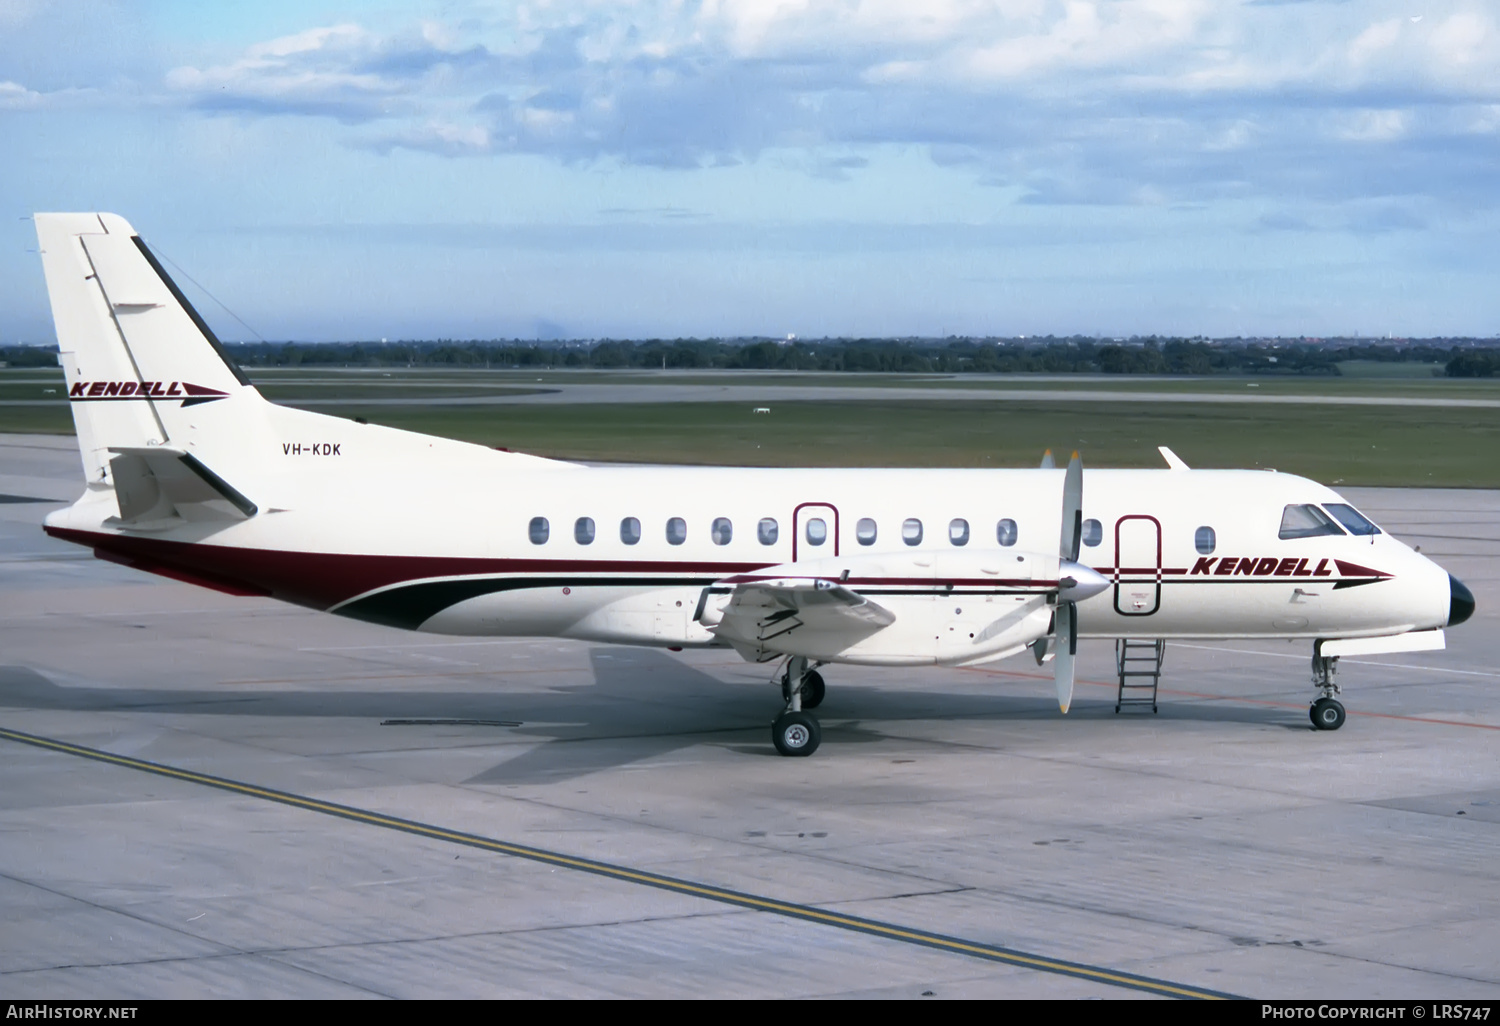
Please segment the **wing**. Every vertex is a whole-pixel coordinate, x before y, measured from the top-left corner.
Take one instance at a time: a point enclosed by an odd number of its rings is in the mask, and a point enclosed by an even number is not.
[[[734,586],[712,631],[758,662],[784,654],[823,657],[848,648],[895,622],[894,613],[837,582],[825,580],[743,582]]]

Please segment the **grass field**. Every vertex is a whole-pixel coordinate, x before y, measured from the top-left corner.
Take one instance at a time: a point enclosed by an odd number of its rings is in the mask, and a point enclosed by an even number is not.
[[[340,409],[340,415],[559,458],[728,465],[1005,467],[1035,465],[1046,447],[1063,454],[1078,447],[1091,467],[1161,466],[1155,446],[1168,445],[1194,467],[1272,467],[1339,484],[1500,487],[1500,410],[1187,404],[1090,403],[1082,407],[1037,403],[902,402],[780,402],[769,415],[757,415],[740,403],[692,403]]]
[[[1227,378],[1037,382],[1037,387],[1098,389],[1101,399],[1084,402],[981,401],[943,402],[942,389],[970,384],[970,380],[828,375],[656,375],[664,384],[706,379],[719,383],[831,384],[849,383],[935,384],[933,400],[776,402],[770,414],[753,414],[747,403],[680,403],[409,406],[339,405],[332,414],[569,459],[740,465],[1001,467],[1035,465],[1046,447],[1064,455],[1076,446],[1091,466],[1160,466],[1156,445],[1168,445],[1196,467],[1272,467],[1334,484],[1500,487],[1500,409],[1257,404],[1109,402],[1109,387],[1202,392],[1244,391],[1247,381]],[[514,393],[571,381],[642,381],[642,375],[433,372],[398,371],[388,378],[361,373],[298,370],[257,375],[268,397],[299,400]],[[0,432],[71,432],[71,418],[60,395],[53,404],[20,406],[6,400],[39,400],[52,374],[13,371],[0,377]],[[1500,381],[1458,382],[1442,379],[1339,379],[1288,381],[1299,393],[1314,383],[1323,390],[1306,394],[1375,394],[1500,397]],[[1283,378],[1253,381],[1269,393]],[[1015,387],[1016,379],[980,379],[1001,387]]]

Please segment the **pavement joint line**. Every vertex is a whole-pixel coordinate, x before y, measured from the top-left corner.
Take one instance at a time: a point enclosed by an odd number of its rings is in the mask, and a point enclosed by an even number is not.
[[[1158,693],[1164,695],[1278,708],[1305,709],[1307,704],[1240,696],[1203,693],[1160,687]],[[1351,716],[1500,731],[1500,725],[1468,721],[1457,721],[1437,718],[1349,709],[1346,714]],[[995,670],[982,667],[957,667],[968,672],[1042,680],[1052,680],[1050,675],[1024,672]],[[1074,683],[1114,689],[1118,687],[1117,682],[1079,679]],[[1368,664],[1392,668],[1392,664]],[[1276,655],[1271,653],[1246,653],[1261,655]],[[1419,669],[1435,669],[1430,667],[1413,667]]]
[[[546,864],[811,923],[1034,970],[1181,999],[1239,999],[1237,995],[1016,950],[823,909],[505,841],[158,763],[0,727],[1,739],[270,801],[291,807]]]
[[[1341,657],[1341,661],[1348,664],[1393,669],[1427,670],[1438,673],[1500,678],[1500,673],[1414,664],[1395,664],[1370,660],[1363,660],[1347,657]],[[1306,659],[1306,655],[1225,648],[1177,642],[1178,647],[1207,651],[1232,653],[1283,659],[1302,660]]]

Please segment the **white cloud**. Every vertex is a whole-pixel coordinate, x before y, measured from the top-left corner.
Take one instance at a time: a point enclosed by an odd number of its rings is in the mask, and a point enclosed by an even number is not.
[[[247,47],[236,60],[176,68],[165,76],[168,97],[196,108],[246,117],[315,116],[344,121],[350,146],[402,147],[455,156],[532,152],[572,163],[601,160],[662,167],[700,167],[752,161],[768,151],[791,152],[814,177],[847,178],[873,146],[921,147],[943,162],[960,153],[979,180],[1026,194],[1035,202],[1171,203],[1222,195],[1272,194],[1291,183],[1311,193],[1474,187],[1478,156],[1464,143],[1444,166],[1438,140],[1483,138],[1500,98],[1500,62],[1494,26],[1480,9],[1461,6],[1414,23],[1402,2],[1221,4],[1208,0],[791,0],[555,0],[511,8],[468,23],[414,22],[402,31],[380,32],[355,24],[322,25]],[[1402,148],[1400,160],[1368,163],[1370,147]],[[0,102],[33,102],[22,93]]]
[[[51,110],[96,104],[100,99],[96,89],[68,88],[47,92],[30,89],[14,81],[0,81],[0,110]]]
[[[1489,61],[1494,64],[1495,30],[1488,18],[1476,12],[1466,11],[1450,16],[1435,27],[1428,38],[1428,43],[1437,59],[1446,64],[1465,66],[1475,63],[1488,42]]]
[[[40,93],[26,88],[17,83],[3,80],[0,84],[0,109],[15,110],[33,108],[40,105],[42,97]]]
[[[1398,18],[1372,24],[1358,35],[1350,44],[1348,54],[1350,62],[1357,66],[1365,63],[1396,45],[1400,39],[1403,27],[1403,20]]]
[[[1409,112],[1401,110],[1359,110],[1342,117],[1336,131],[1339,138],[1359,142],[1386,142],[1398,139],[1407,134],[1411,117]]]

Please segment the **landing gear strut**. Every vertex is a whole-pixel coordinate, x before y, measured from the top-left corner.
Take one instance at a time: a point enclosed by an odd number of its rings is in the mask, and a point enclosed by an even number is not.
[[[1338,656],[1326,657],[1321,654],[1321,642],[1315,642],[1312,660],[1312,682],[1320,696],[1312,702],[1309,713],[1314,729],[1332,731],[1340,728],[1346,720],[1345,709],[1335,697],[1342,691],[1336,681]]]
[[[803,710],[817,707],[824,698],[825,688],[822,678],[815,670],[809,670],[807,658],[793,656],[788,662],[782,681],[782,691],[787,707],[772,724],[772,739],[779,753],[785,756],[807,756],[815,752],[821,742],[821,730],[817,719]]]

